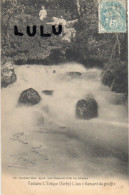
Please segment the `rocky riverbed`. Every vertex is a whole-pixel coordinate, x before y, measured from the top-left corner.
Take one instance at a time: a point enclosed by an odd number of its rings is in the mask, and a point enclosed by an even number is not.
[[[94,69],[86,69],[81,64],[71,63],[69,64],[65,64],[52,66],[30,65],[14,66],[15,72],[18,80],[2,89],[2,125],[3,155],[3,168],[8,172],[23,175],[29,174],[56,175],[67,175],[90,176],[95,177],[96,175],[105,177],[116,176],[127,177],[127,146],[128,142],[127,137],[128,133],[127,126],[127,110],[125,106],[122,102],[122,94],[117,94],[111,91],[109,87],[102,85],[100,77],[101,70],[93,68]],[[85,105],[85,109],[80,110],[83,102]],[[81,106],[77,107],[77,103],[82,100]],[[91,108],[94,108],[94,113],[90,112]],[[79,118],[76,114],[78,108]],[[89,117],[79,117],[84,115]]]

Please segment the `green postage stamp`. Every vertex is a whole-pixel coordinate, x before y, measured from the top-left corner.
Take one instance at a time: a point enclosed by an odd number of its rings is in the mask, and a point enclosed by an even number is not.
[[[108,0],[99,0],[99,33],[125,33],[126,31],[126,0],[116,0],[112,1]]]

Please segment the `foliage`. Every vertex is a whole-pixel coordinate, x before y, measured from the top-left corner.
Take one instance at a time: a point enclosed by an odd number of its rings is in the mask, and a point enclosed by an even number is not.
[[[74,55],[65,55],[70,60],[76,60],[76,52],[79,61],[85,64],[88,59],[93,59],[97,61],[105,62],[109,59],[115,58],[118,56],[123,59],[127,53],[125,49],[123,53],[123,45],[125,48],[125,44],[127,39],[127,34],[98,34],[98,4],[96,0],[39,0],[15,0],[11,1],[5,0],[2,4],[2,55],[10,57],[13,55],[14,61],[21,60],[24,62],[30,59],[44,59],[52,53],[53,53],[53,49],[62,49],[66,54],[69,52]],[[73,40],[71,44],[67,44],[60,39],[54,36],[48,39],[44,39],[36,35],[33,40],[26,35],[23,37],[19,38],[13,34],[13,26],[16,24],[25,30],[25,25],[32,25],[36,24],[38,26],[45,25],[46,30],[50,30],[46,25],[46,23],[52,21],[52,17],[62,17],[67,20],[71,20],[78,19],[78,22],[74,26],[77,32],[76,39]],[[47,13],[47,18],[43,22],[39,20],[39,15],[38,15],[42,5],[46,7]]]
[[[34,62],[46,62],[48,65],[51,64],[69,61],[76,61],[82,63],[86,66],[93,67],[104,67],[103,73],[107,72],[106,73],[106,79],[102,77],[103,84],[104,83],[111,78],[110,71],[113,76],[113,81],[110,85],[113,91],[127,93],[127,33],[112,33],[98,34],[98,2],[95,0],[30,0],[3,0],[2,5],[2,59],[4,64],[7,60],[12,60],[16,63],[25,63],[29,61]],[[25,32],[25,28],[27,25],[31,26],[36,24],[38,29],[40,25],[44,25],[46,30],[44,31],[51,31],[50,26],[46,25],[47,22],[51,22],[53,17],[62,17],[67,21],[76,19],[79,21],[73,26],[76,31],[76,36],[71,43],[67,43],[66,41],[62,41],[61,36],[53,36],[50,38],[44,38],[39,36],[39,29],[38,34],[34,37],[28,37]],[[14,35],[13,30],[13,25],[18,25],[19,29],[20,29],[26,34],[22,37],[18,37]],[[47,12],[47,18],[42,21],[39,18],[39,12],[44,5]],[[121,77],[123,79],[123,83],[119,88]]]
[[[107,86],[111,87],[111,90],[117,93],[121,93],[128,94],[128,69],[127,62],[123,61],[122,61],[118,58],[115,59],[111,61],[109,62],[111,63],[106,63],[102,72],[101,76],[103,84],[107,85]]]
[[[46,20],[44,21],[40,21],[39,16],[39,11],[41,8],[41,3],[39,9],[39,1],[36,5],[36,0],[33,8],[33,4],[26,0],[27,1],[12,2],[7,3],[7,1],[4,2],[2,8],[2,58],[6,59],[11,58],[16,62],[20,61],[23,63],[27,62],[29,60],[40,60],[44,59],[49,56],[51,51],[54,49],[60,49],[63,45],[65,48],[65,43],[62,43],[61,40],[60,36],[53,36],[50,38],[44,38],[39,36],[39,26],[44,24],[45,32],[51,32],[51,30],[50,26],[46,25],[47,22],[51,22],[54,15],[57,16],[61,13],[65,15],[65,11],[57,9],[53,10],[48,9],[47,12],[48,12],[48,16]],[[26,26],[31,26],[35,25],[36,23],[37,29],[37,34],[33,37],[29,37],[26,33]],[[20,30],[24,33],[24,36],[20,37],[14,35],[14,25],[17,25]],[[68,19],[68,14],[67,17]]]

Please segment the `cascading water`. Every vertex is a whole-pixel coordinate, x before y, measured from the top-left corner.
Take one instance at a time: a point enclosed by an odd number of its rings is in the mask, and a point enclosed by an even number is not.
[[[4,142],[10,142],[10,148],[3,150],[8,160],[7,166],[14,168],[17,166],[24,167],[22,160],[18,160],[18,158],[11,158],[10,155],[27,152],[27,157],[28,155],[37,162],[32,167],[28,165],[27,169],[34,170],[32,171],[48,174],[54,174],[58,172],[60,174],[72,172],[71,174],[89,175],[100,174],[104,171],[105,175],[111,175],[120,174],[126,172],[125,164],[126,166],[127,128],[127,111],[124,105],[120,103],[122,95],[113,92],[101,83],[100,76],[101,70],[95,68],[91,69],[84,68],[81,64],[71,63],[67,64],[64,64],[52,66],[31,65],[16,66],[15,70],[17,77],[17,82],[11,85],[6,88],[2,89],[2,101],[3,131]],[[84,99],[88,96],[94,97],[98,104],[98,117],[90,120],[80,120],[76,118],[75,113],[76,102],[80,99]],[[40,103],[32,107],[18,104],[19,97],[22,91],[29,88],[33,88],[38,92],[42,99]],[[22,139],[27,140],[27,145],[23,144],[21,148],[20,144],[22,144],[20,141],[11,139],[17,132],[23,132]],[[47,95],[41,92],[44,90],[53,90],[53,95]],[[39,147],[41,155],[33,151],[33,147]],[[68,72],[77,72],[82,73],[79,75],[69,75]],[[46,160],[42,157],[46,155]],[[121,170],[118,169],[122,166]],[[99,164],[101,161],[101,167]],[[41,149],[43,147],[44,151]]]

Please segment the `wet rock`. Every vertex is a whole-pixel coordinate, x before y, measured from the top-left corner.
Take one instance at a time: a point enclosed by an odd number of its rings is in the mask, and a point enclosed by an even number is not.
[[[128,80],[123,79],[125,78],[122,79],[122,75],[121,77],[116,77],[113,81],[111,86],[111,90],[117,93],[124,93],[128,91]]]
[[[110,87],[112,84],[114,77],[113,73],[109,70],[104,70],[106,71],[103,71],[101,75],[102,82],[105,86],[106,85]]]
[[[82,99],[77,102],[76,107],[76,117],[80,119],[84,119],[86,120],[97,117],[98,115],[98,105],[95,99],[93,98],[88,98],[86,99]]]
[[[83,74],[79,72],[69,72],[66,74],[72,78],[77,78],[81,76]]]
[[[21,94],[18,102],[26,105],[34,105],[39,103],[41,99],[41,98],[38,93],[38,92],[31,88],[28,89],[23,91]]]
[[[53,70],[53,73],[56,73],[56,70]]]
[[[1,87],[6,87],[11,84],[15,82],[17,79],[17,77],[15,73],[14,68],[12,64],[12,63],[9,62],[7,63],[1,67]]]
[[[52,96],[54,92],[54,90],[43,90],[42,93],[46,94],[44,95],[48,95]]]

